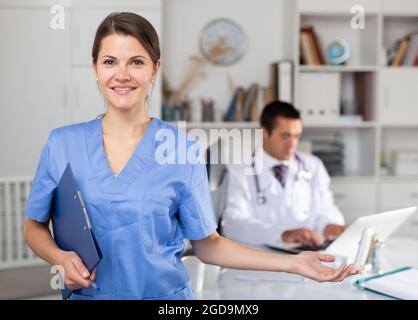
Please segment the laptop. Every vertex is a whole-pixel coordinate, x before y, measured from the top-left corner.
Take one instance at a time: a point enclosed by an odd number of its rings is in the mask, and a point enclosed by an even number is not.
[[[389,211],[357,218],[339,237],[332,242],[325,242],[323,246],[316,247],[314,246],[302,246],[299,244],[278,243],[268,244],[270,248],[289,253],[296,254],[306,250],[318,251],[334,255],[347,263],[354,263],[363,231],[368,228],[373,229],[380,241],[385,242],[388,237],[392,234],[417,211],[417,207],[408,207],[406,208]]]

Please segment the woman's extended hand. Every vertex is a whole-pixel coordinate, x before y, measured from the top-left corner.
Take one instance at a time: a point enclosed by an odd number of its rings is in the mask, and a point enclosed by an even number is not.
[[[64,281],[67,287],[72,291],[82,288],[87,288],[91,286],[96,276],[96,269],[90,274],[80,258],[75,252],[65,252],[61,263],[64,269]]]
[[[347,264],[341,265],[339,269],[334,269],[330,267],[325,266],[320,262],[331,262],[335,261],[335,257],[330,255],[307,251],[306,251],[292,257],[293,259],[291,268],[291,272],[299,274],[311,279],[315,280],[319,282],[326,282],[328,281],[333,282],[342,281],[347,277],[356,274],[360,273],[361,269],[350,264],[346,265]]]

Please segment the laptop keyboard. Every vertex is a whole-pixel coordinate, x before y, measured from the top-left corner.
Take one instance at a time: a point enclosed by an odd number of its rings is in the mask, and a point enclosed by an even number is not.
[[[327,241],[323,241],[325,242],[321,245],[316,245],[312,244],[306,245],[302,245],[295,248],[294,249],[302,251],[317,251],[324,250],[334,241],[328,240]]]

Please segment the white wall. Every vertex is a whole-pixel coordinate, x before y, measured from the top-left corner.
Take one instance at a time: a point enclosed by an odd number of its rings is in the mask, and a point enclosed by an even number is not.
[[[55,1],[45,0],[0,0],[0,36],[2,40],[2,49],[0,53],[0,71],[3,76],[0,82],[0,176],[33,175],[43,146],[46,142],[48,134],[53,128],[92,119],[105,111],[104,101],[100,95],[96,85],[91,64],[90,52],[93,38],[97,27],[104,17],[114,11],[127,11],[136,12],[148,18],[161,35],[161,0],[88,0]],[[54,15],[50,13],[52,3],[64,4],[65,20],[64,29],[53,30],[50,26],[51,19]],[[157,81],[149,110],[151,115],[159,116],[160,103],[160,82]]]
[[[292,37],[288,32],[292,27],[287,7],[292,0],[164,0],[163,5],[163,71],[171,87],[178,88],[187,70],[190,55],[199,53],[199,36],[203,27],[213,19],[223,17],[232,19],[242,26],[247,36],[248,50],[240,61],[230,67],[209,65],[205,69],[205,77],[200,77],[192,86],[189,94],[191,98],[210,97],[215,99],[216,107],[224,111],[228,105],[232,92],[228,87],[227,74],[231,76],[234,86],[247,86],[254,81],[263,86],[267,86],[269,77],[269,63],[282,58],[291,58]]]
[[[74,49],[73,44],[64,39],[74,39],[76,32],[73,24],[79,23],[83,29],[97,24],[80,10],[80,16],[88,20],[70,19],[70,10],[66,11],[68,27],[63,31],[53,31],[48,27],[51,16],[48,0],[38,1],[36,6],[32,4],[34,0],[20,0],[20,5],[15,7],[4,4],[14,2],[10,0],[0,0],[1,12],[5,17],[0,25],[9,26],[2,29],[7,36],[5,50],[1,54],[0,69],[8,76],[1,81],[0,110],[0,175],[30,175],[34,173],[41,149],[45,143],[48,132],[54,127],[89,119],[82,107],[89,108],[92,101],[91,96],[86,96],[85,92],[95,87],[80,85],[84,89],[77,96],[71,88],[70,68]],[[286,30],[293,29],[288,16],[283,10],[295,0],[163,0],[161,42],[163,53],[163,70],[172,86],[178,86],[185,73],[189,56],[198,52],[199,34],[203,26],[213,19],[221,17],[231,18],[241,25],[248,37],[248,51],[238,63],[229,67],[210,66],[206,71],[206,78],[196,82],[191,92],[191,97],[213,97],[218,108],[224,110],[228,104],[231,96],[226,77],[230,73],[235,86],[248,86],[253,80],[263,86],[267,86],[269,75],[269,63],[281,58],[291,58],[291,36]],[[125,0],[115,3],[109,0],[99,0],[109,6],[112,2],[112,11],[121,9],[122,3],[130,3],[129,8],[139,5],[144,1]],[[76,83],[80,78],[90,84],[91,69],[86,67],[78,73],[73,68],[72,75]],[[92,16],[104,16],[103,9],[95,0],[95,9],[87,11]],[[30,54],[25,51],[27,43],[15,39],[27,39],[35,41]],[[84,32],[82,40],[90,51],[89,41],[84,38],[88,36]],[[21,57],[18,63],[12,61],[10,57]],[[87,97],[82,101],[76,102],[79,96]],[[98,109],[104,108],[100,100]],[[52,59],[45,52],[54,54]],[[9,27],[12,33],[5,32]],[[51,64],[59,67],[51,68]],[[22,78],[27,80],[22,84]],[[24,85],[22,92],[20,85]]]

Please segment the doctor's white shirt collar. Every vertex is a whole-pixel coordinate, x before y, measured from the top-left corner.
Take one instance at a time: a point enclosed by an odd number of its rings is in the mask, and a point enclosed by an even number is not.
[[[275,166],[280,165],[284,165],[288,167],[289,167],[291,160],[279,160],[275,158],[270,155],[262,148],[263,152],[263,156],[264,168],[267,169],[271,169]]]

